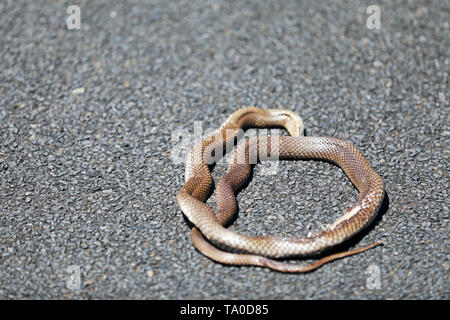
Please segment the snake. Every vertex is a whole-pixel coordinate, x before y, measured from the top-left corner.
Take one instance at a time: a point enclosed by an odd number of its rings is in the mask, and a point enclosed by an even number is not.
[[[175,197],[182,212],[192,224],[191,235],[192,243],[201,253],[214,261],[229,265],[241,265],[265,267],[276,271],[291,273],[309,272],[331,261],[368,250],[383,243],[379,240],[363,248],[331,254],[309,265],[290,263],[283,260],[290,258],[319,255],[352,237],[368,226],[377,215],[383,201],[385,193],[382,179],[370,165],[360,150],[349,142],[337,138],[327,137],[304,136],[303,119],[293,111],[285,109],[266,109],[254,107],[244,107],[232,113],[219,128],[202,140],[194,144],[187,156],[185,170],[185,182]],[[282,236],[255,236],[238,233],[228,229],[227,225],[237,212],[237,202],[235,194],[249,178],[254,163],[266,160],[319,160],[333,163],[341,168],[359,192],[359,197],[356,203],[345,210],[337,220],[318,231],[313,232],[305,236],[286,237]],[[284,128],[290,136],[260,136],[247,139],[236,147],[226,173],[216,184],[217,213],[206,202],[213,186],[211,167],[229,150],[228,146],[233,146],[243,131],[249,128],[277,127]]]

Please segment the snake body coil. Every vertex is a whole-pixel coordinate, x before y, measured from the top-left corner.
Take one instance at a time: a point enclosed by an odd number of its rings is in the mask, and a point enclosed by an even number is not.
[[[273,109],[269,110],[251,107],[247,107],[234,112],[216,132],[193,147],[187,159],[185,183],[177,195],[177,201],[184,214],[195,225],[191,233],[192,242],[198,250],[213,260],[226,264],[261,266],[284,272],[304,272],[312,270],[329,261],[367,250],[382,243],[377,242],[366,247],[328,256],[308,266],[290,264],[272,259],[316,254],[328,248],[341,243],[357,233],[369,224],[376,215],[384,197],[383,180],[370,166],[360,151],[350,143],[338,139],[325,137],[303,137],[303,122],[297,114],[288,110]],[[359,191],[359,199],[355,205],[345,211],[341,217],[321,231],[306,237],[296,237],[292,238],[265,236],[251,236],[234,233],[224,227],[236,211],[237,205],[234,192],[248,179],[253,161],[262,155],[270,155],[269,159],[314,159],[330,161],[341,167]],[[216,195],[218,210],[216,214],[205,202],[212,185],[212,177],[208,164],[212,155],[229,143],[233,143],[240,130],[250,127],[271,127],[280,126],[285,128],[291,136],[251,138],[238,146],[234,153],[233,159],[225,176],[218,182]],[[225,248],[233,252],[224,251],[218,248]]]

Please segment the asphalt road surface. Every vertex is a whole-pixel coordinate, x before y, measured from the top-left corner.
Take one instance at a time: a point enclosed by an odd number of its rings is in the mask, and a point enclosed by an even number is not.
[[[176,1],[0,1],[0,298],[109,299],[449,299],[449,145],[450,141],[448,76],[449,66],[449,1],[404,1],[394,4],[389,1],[335,1],[328,3],[305,1]],[[292,109],[303,117],[307,135],[338,137],[356,145],[384,180],[388,196],[377,219],[368,229],[339,248],[347,251],[382,239],[384,246],[328,264],[308,274],[284,274],[256,267],[221,266],[200,254],[190,243],[189,227],[174,199],[185,178],[182,158],[196,127],[206,131],[217,128],[228,115],[244,105]],[[264,164],[256,165],[250,183],[238,194],[239,215],[230,229],[249,234],[303,235],[333,221],[357,199],[358,193],[341,169],[328,163],[312,161],[280,161],[275,175],[268,175]],[[216,181],[227,170],[224,161],[212,171]],[[365,12],[370,3],[380,7],[380,26],[377,30],[376,11]],[[80,7],[79,30],[76,11],[66,10],[73,3]],[[308,263],[314,259],[295,259],[291,263]],[[215,207],[215,193],[207,202]]]

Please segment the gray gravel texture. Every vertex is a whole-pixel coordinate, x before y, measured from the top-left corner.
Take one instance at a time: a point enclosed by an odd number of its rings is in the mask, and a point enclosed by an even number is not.
[[[323,3],[318,1],[158,1],[0,1],[0,298],[107,299],[450,299],[449,252],[449,144],[450,140],[448,75],[449,63],[449,1],[336,1]],[[294,110],[303,117],[308,136],[335,136],[357,145],[385,181],[388,197],[377,220],[363,233],[338,249],[356,248],[381,239],[386,245],[346,259],[336,261],[308,274],[284,274],[260,268],[226,266],[213,262],[194,249],[189,238],[189,227],[174,199],[184,180],[184,166],[172,157],[180,142],[171,132],[193,133],[194,121],[202,121],[203,130],[215,129],[228,115],[243,105]],[[250,234],[303,235],[335,220],[359,195],[340,168],[325,162],[305,161],[280,161],[277,175],[264,175],[264,165],[256,165],[251,180],[238,195],[239,215],[230,229]],[[381,9],[381,31],[366,28],[367,5],[376,3]],[[81,30],[68,30],[66,8],[73,3],[81,7]],[[215,181],[226,172],[226,163],[217,164],[213,172]],[[215,207],[215,193],[207,202]],[[379,277],[379,288],[369,285]],[[297,258],[293,263],[311,262]]]

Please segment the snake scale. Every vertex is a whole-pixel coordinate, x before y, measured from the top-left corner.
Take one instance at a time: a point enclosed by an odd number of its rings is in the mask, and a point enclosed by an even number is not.
[[[348,239],[366,227],[376,215],[384,198],[383,180],[371,167],[361,152],[350,143],[336,138],[303,136],[303,121],[294,111],[278,109],[264,109],[253,107],[245,107],[234,112],[214,133],[194,145],[187,158],[185,177],[185,183],[176,196],[177,203],[184,214],[194,226],[191,232],[191,238],[194,245],[200,252],[213,260],[224,264],[239,265],[251,265],[265,267],[282,272],[307,272],[313,270],[330,261],[367,250],[383,243],[379,241],[359,249],[329,255],[310,265],[300,265],[287,263],[277,258],[315,255]],[[312,159],[333,162],[343,169],[346,174],[359,191],[359,198],[356,204],[346,210],[336,221],[319,231],[307,236],[299,236],[290,238],[277,236],[253,236],[235,233],[225,227],[237,210],[235,193],[249,177],[252,161],[259,159],[263,154],[272,159]],[[235,149],[232,160],[226,174],[221,178],[216,187],[217,213],[204,202],[210,193],[213,182],[209,165],[224,147],[233,144],[240,132],[251,127],[259,128],[268,127],[281,127],[286,129],[291,136],[269,137],[259,137],[247,139]]]

